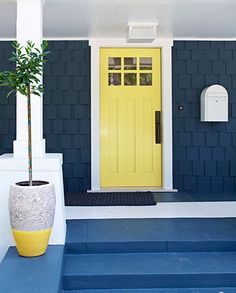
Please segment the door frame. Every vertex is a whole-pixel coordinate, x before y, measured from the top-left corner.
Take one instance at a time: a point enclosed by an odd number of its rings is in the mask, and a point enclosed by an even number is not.
[[[162,135],[163,139],[162,150],[162,190],[173,190],[173,159],[172,148],[173,144],[172,137],[172,53],[173,39],[158,39],[151,43],[127,43],[125,39],[107,39],[93,38],[89,40],[89,44],[91,47],[91,191],[101,191],[100,180],[100,48],[130,48],[134,47],[141,48],[161,48],[161,64],[164,65],[161,69],[162,97]]]

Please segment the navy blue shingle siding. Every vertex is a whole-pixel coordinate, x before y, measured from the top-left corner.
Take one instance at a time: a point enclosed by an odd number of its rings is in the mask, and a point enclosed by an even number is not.
[[[236,191],[236,73],[236,42],[212,41],[174,41],[172,60],[173,72],[173,134],[174,146],[173,150],[174,158],[174,186],[181,191]],[[218,83],[227,88],[229,95],[229,121],[225,123],[206,123],[200,122],[200,96],[202,89],[215,83]],[[179,110],[179,105],[183,106],[183,111]]]

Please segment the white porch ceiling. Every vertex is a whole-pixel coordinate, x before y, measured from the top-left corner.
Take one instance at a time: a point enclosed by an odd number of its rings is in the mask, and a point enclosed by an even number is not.
[[[117,38],[126,36],[127,22],[158,22],[158,37],[172,37],[175,39],[196,38],[194,39],[215,38],[227,39],[230,38],[236,39],[236,0],[45,0],[44,9],[44,37],[49,39],[62,38],[115,37]],[[0,0],[0,38],[14,38],[16,34],[15,26],[16,20],[16,0]]]

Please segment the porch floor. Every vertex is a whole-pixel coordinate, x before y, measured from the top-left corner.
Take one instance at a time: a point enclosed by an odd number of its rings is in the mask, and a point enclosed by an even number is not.
[[[168,192],[162,193],[164,192],[160,192],[156,193],[153,193],[154,197],[157,202],[207,202],[232,201],[236,201],[236,193],[234,192]]]
[[[67,221],[67,234],[62,275],[62,286],[65,293],[102,293],[122,292],[129,293],[134,292],[165,293],[194,293],[207,292],[212,293],[227,292],[236,293],[236,268],[235,264],[236,254],[236,219],[229,218],[223,219],[193,219],[121,219],[87,220],[73,220]]]
[[[220,218],[208,219],[204,218],[198,219],[194,218],[184,219],[128,219],[70,220],[67,221],[66,252],[75,253],[134,252],[152,252],[200,251],[211,251],[212,248],[215,251],[236,251],[236,218]]]
[[[67,219],[99,219],[122,218],[197,218],[227,218],[236,216],[236,192],[159,192],[157,193],[153,192],[154,198],[158,204],[151,206],[98,206],[67,206],[65,210]]]
[[[52,245],[49,246],[45,255],[38,257],[29,258],[21,257],[18,254],[15,247],[10,247],[5,257],[0,265],[0,292],[3,293],[57,293],[60,288],[60,281],[64,247],[63,245]]]
[[[203,293],[236,292],[236,218],[230,218],[198,219],[194,218],[180,219],[131,219],[71,220],[67,221],[67,234],[65,247],[61,246],[49,246],[47,253],[43,257],[31,258],[23,258],[18,256],[15,248],[11,247],[0,266],[0,292],[13,293],[58,293],[64,289],[59,286],[62,284],[66,293],[132,293]]]

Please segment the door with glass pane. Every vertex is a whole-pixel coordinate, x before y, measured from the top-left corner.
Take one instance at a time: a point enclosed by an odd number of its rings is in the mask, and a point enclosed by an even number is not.
[[[162,186],[162,152],[161,129],[161,78],[160,49],[138,48],[105,48],[100,50],[100,169],[101,187],[115,187]]]

